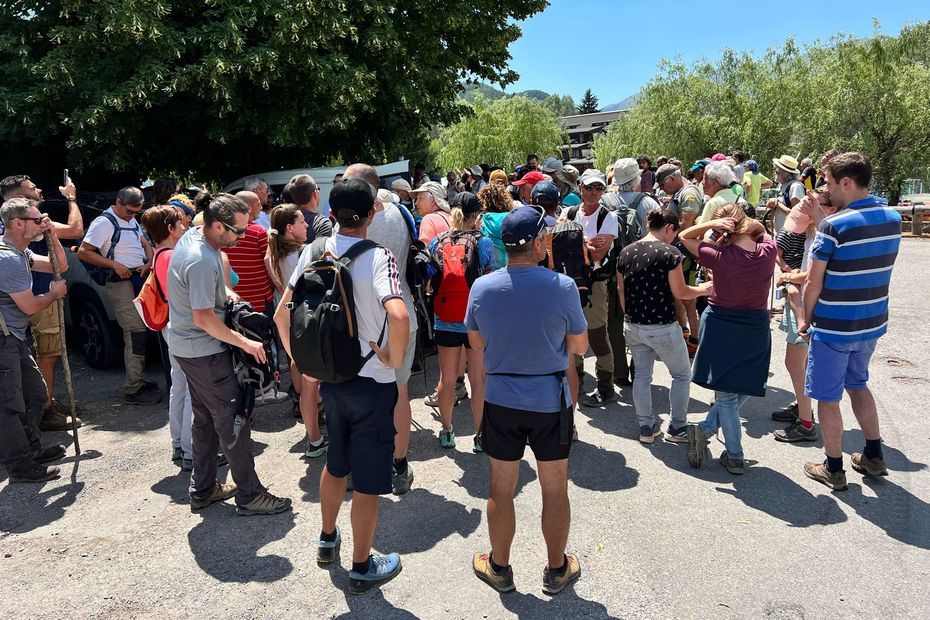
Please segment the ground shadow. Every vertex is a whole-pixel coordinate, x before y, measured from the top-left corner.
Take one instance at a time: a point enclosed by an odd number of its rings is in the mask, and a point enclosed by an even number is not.
[[[500,601],[505,608],[519,618],[569,618],[602,619],[615,619],[616,617],[609,614],[605,606],[597,602],[581,598],[574,592],[574,586],[569,586],[556,596],[543,598],[517,591],[500,594]],[[582,567],[582,579],[584,579],[584,568]]]
[[[252,415],[253,419],[253,430],[260,432],[265,432],[272,433],[284,431],[292,428],[298,424],[303,429],[303,424],[301,419],[294,416],[289,399],[281,403],[269,404],[255,408]]]
[[[154,493],[167,496],[173,504],[189,504],[190,473],[181,471],[179,469],[177,474],[167,476],[154,484],[150,488]]]
[[[454,483],[466,490],[470,496],[481,499],[487,499],[489,493],[490,469],[489,457],[484,454],[463,453],[453,449],[450,454],[455,463],[462,471],[462,475]],[[536,480],[537,476],[536,472],[525,459],[520,461],[518,478],[515,490],[514,496],[519,495],[526,485]],[[533,454],[531,450],[527,445],[525,453]]]
[[[786,427],[788,423],[775,421],[771,417],[772,412],[782,408],[795,401],[795,396],[793,391],[770,386],[766,388],[766,397],[751,397],[744,404],[740,411],[744,433],[749,437],[762,438]],[[811,445],[811,442],[800,442],[805,445]]]
[[[853,509],[859,516],[885,531],[887,535],[905,544],[925,549],[930,549],[930,505],[912,494],[886,477],[878,478],[862,477],[861,486],[853,481],[852,477],[861,475],[849,469],[847,476],[851,483],[847,492],[834,492],[835,497]],[[866,497],[862,492],[862,485],[872,489],[877,497]]]
[[[259,550],[271,542],[282,539],[295,526],[295,515],[291,511],[279,515],[244,518],[236,515],[233,501],[211,505],[199,513],[202,519],[188,534],[189,545],[199,568],[214,578],[222,582],[245,583],[251,582],[268,583],[282,579],[293,571],[293,566],[289,559],[276,555],[259,555]]]
[[[464,538],[473,533],[481,523],[481,511],[475,508],[470,509],[462,504],[445,498],[422,488],[413,488],[395,502],[382,498],[381,513],[374,545],[380,549],[383,544],[384,552],[397,552],[402,555],[426,551],[453,534],[457,534]],[[342,516],[348,518],[347,514]]]
[[[63,517],[68,507],[72,505],[85,487],[85,481],[67,480],[68,472],[62,470],[62,478],[39,484],[8,484],[0,490],[0,532],[13,534],[29,532],[49,524]]]
[[[619,452],[609,450],[580,441],[573,444],[569,458],[569,478],[576,486],[590,490],[603,491],[617,491],[635,487],[638,482],[639,474],[637,470],[627,467],[625,457]]]
[[[349,611],[334,617],[342,619],[368,618],[408,620],[417,618],[417,616],[403,609],[397,608],[385,599],[380,587],[360,596],[349,594],[349,580],[348,571],[337,564],[332,566],[328,569],[331,580],[334,586],[343,592]],[[394,583],[405,578],[402,570],[401,573],[385,587],[389,588],[394,587]]]
[[[896,472],[912,472],[921,471],[927,469],[927,464],[913,461],[901,451],[884,443],[882,445],[883,456],[887,466],[892,475]],[[856,428],[844,431],[844,450],[846,454],[863,451],[865,443],[864,435],[860,429]]]

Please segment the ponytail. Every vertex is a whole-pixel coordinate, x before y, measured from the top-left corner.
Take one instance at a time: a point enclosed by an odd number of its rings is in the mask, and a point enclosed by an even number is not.
[[[292,252],[301,248],[303,244],[285,237],[287,226],[295,223],[300,209],[295,204],[283,204],[274,208],[270,215],[270,226],[268,232],[268,248],[272,261],[272,265],[280,281],[284,282],[281,265],[285,257]]]
[[[666,209],[652,210],[647,213],[647,226],[650,231],[657,231],[662,229],[668,225],[672,225],[674,231],[678,231],[680,227],[680,221],[678,216],[672,212]]]

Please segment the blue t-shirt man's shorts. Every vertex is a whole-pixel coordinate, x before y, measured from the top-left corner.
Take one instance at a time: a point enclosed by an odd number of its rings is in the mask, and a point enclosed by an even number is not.
[[[577,285],[566,276],[542,267],[523,267],[497,270],[478,279],[471,288],[465,323],[468,330],[480,332],[485,344],[484,356],[487,374],[486,402],[523,411],[557,414],[562,409],[563,397],[570,391],[564,378],[560,379],[554,374],[567,369],[569,360],[565,339],[567,334],[580,335],[588,330],[581,306]]]

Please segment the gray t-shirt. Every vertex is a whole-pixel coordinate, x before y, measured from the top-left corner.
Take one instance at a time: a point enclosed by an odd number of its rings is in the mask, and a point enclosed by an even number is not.
[[[406,269],[411,239],[408,226],[404,215],[394,203],[384,203],[384,210],[376,213],[367,231],[367,238],[387,249],[394,255],[397,265],[402,298],[405,303],[410,320],[410,332],[417,330],[417,323],[411,291],[406,280]]]
[[[16,304],[10,295],[32,289],[32,273],[30,267],[32,260],[32,252],[27,249],[21,252],[5,240],[0,240],[0,244],[7,247],[0,247],[0,311],[10,333],[19,339],[25,341],[25,334],[30,318]]]
[[[227,345],[193,324],[193,310],[212,309],[222,322],[225,315],[226,292],[221,253],[208,244],[199,228],[191,228],[178,242],[172,255],[168,270],[167,299],[169,307],[169,322],[166,329],[167,341],[171,354],[180,358],[194,358],[217,354],[227,349]]]

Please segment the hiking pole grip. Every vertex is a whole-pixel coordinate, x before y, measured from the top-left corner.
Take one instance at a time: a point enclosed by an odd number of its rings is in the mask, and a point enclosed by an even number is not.
[[[57,300],[58,320],[60,335],[60,355],[65,376],[70,409],[72,432],[76,456],[81,454],[78,433],[77,418],[72,379],[66,344],[63,300]],[[54,244],[50,232],[46,231],[43,236],[49,251],[49,257],[53,271],[54,280],[62,280],[57,254],[54,249]]]

